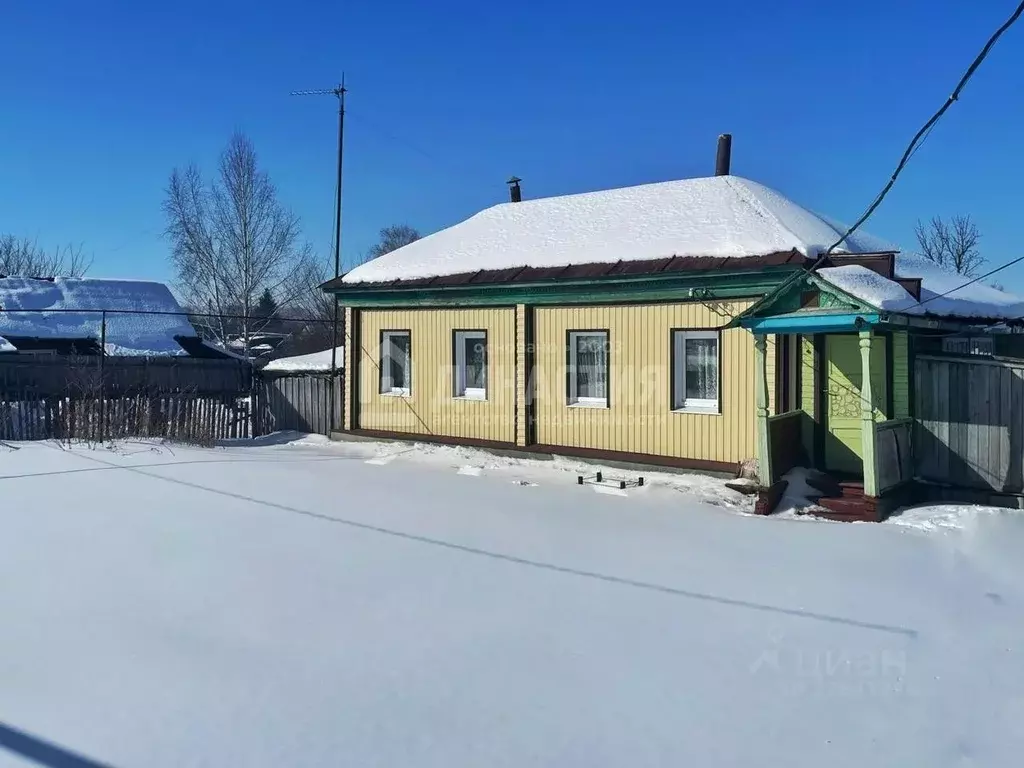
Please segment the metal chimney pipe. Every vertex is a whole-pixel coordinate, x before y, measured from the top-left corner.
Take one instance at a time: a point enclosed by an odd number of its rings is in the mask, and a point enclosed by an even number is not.
[[[727,133],[719,135],[717,150],[716,167],[715,176],[729,175],[731,166],[731,157],[732,135]]]
[[[506,182],[509,186],[510,198],[510,202],[515,203],[521,202],[522,198],[520,183],[522,181],[520,178],[513,176]]]

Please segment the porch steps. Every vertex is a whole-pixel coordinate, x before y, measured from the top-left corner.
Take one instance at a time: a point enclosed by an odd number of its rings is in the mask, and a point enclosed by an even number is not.
[[[838,521],[849,522],[859,521],[880,522],[882,518],[876,499],[864,496],[863,482],[847,480],[839,480],[823,473],[808,482],[823,493],[817,501],[817,508],[807,512],[817,516]]]

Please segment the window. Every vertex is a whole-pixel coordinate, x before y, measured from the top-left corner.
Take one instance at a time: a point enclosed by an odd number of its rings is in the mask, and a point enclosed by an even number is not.
[[[411,390],[411,333],[407,331],[381,331],[380,369],[380,394],[408,396]]]
[[[609,402],[609,336],[607,330],[599,331],[572,331],[568,332],[567,369],[567,398],[570,405],[597,407],[607,407]]]
[[[486,331],[470,330],[455,330],[453,334],[453,352],[454,396],[469,399],[487,399],[487,340]]]
[[[672,406],[674,410],[714,413],[719,413],[719,333],[715,331],[673,331],[672,396]]]

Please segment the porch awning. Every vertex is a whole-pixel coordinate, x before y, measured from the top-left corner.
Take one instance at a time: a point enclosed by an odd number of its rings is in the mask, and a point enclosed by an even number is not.
[[[756,334],[804,334],[850,332],[865,330],[880,323],[879,313],[851,312],[795,313],[771,316],[753,316],[741,317],[738,324]]]

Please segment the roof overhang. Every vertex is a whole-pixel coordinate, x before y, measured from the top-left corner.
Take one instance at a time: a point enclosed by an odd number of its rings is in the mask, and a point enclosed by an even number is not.
[[[339,278],[320,286],[345,306],[358,307],[412,305],[433,306],[543,304],[597,302],[616,302],[713,299],[757,297],[773,291],[796,272],[804,269],[807,259],[794,251],[751,259],[727,258],[698,259],[673,257],[649,262],[619,262],[612,264],[575,265],[550,269],[519,268],[510,276],[507,270],[385,283],[345,283]]]
[[[866,330],[881,324],[883,320],[879,313],[863,312],[823,312],[819,313],[797,313],[768,317],[745,317],[740,319],[738,325],[756,334],[807,334],[852,332]]]
[[[672,256],[642,260],[575,264],[553,267],[519,267],[507,269],[489,270],[411,279],[400,279],[384,282],[345,282],[343,275],[328,281],[320,287],[326,292],[347,292],[360,290],[415,289],[506,284],[541,284],[553,281],[583,281],[661,276],[669,277],[679,273],[705,273],[722,271],[747,271],[780,266],[804,266],[812,262],[796,250],[746,257],[700,256]]]

